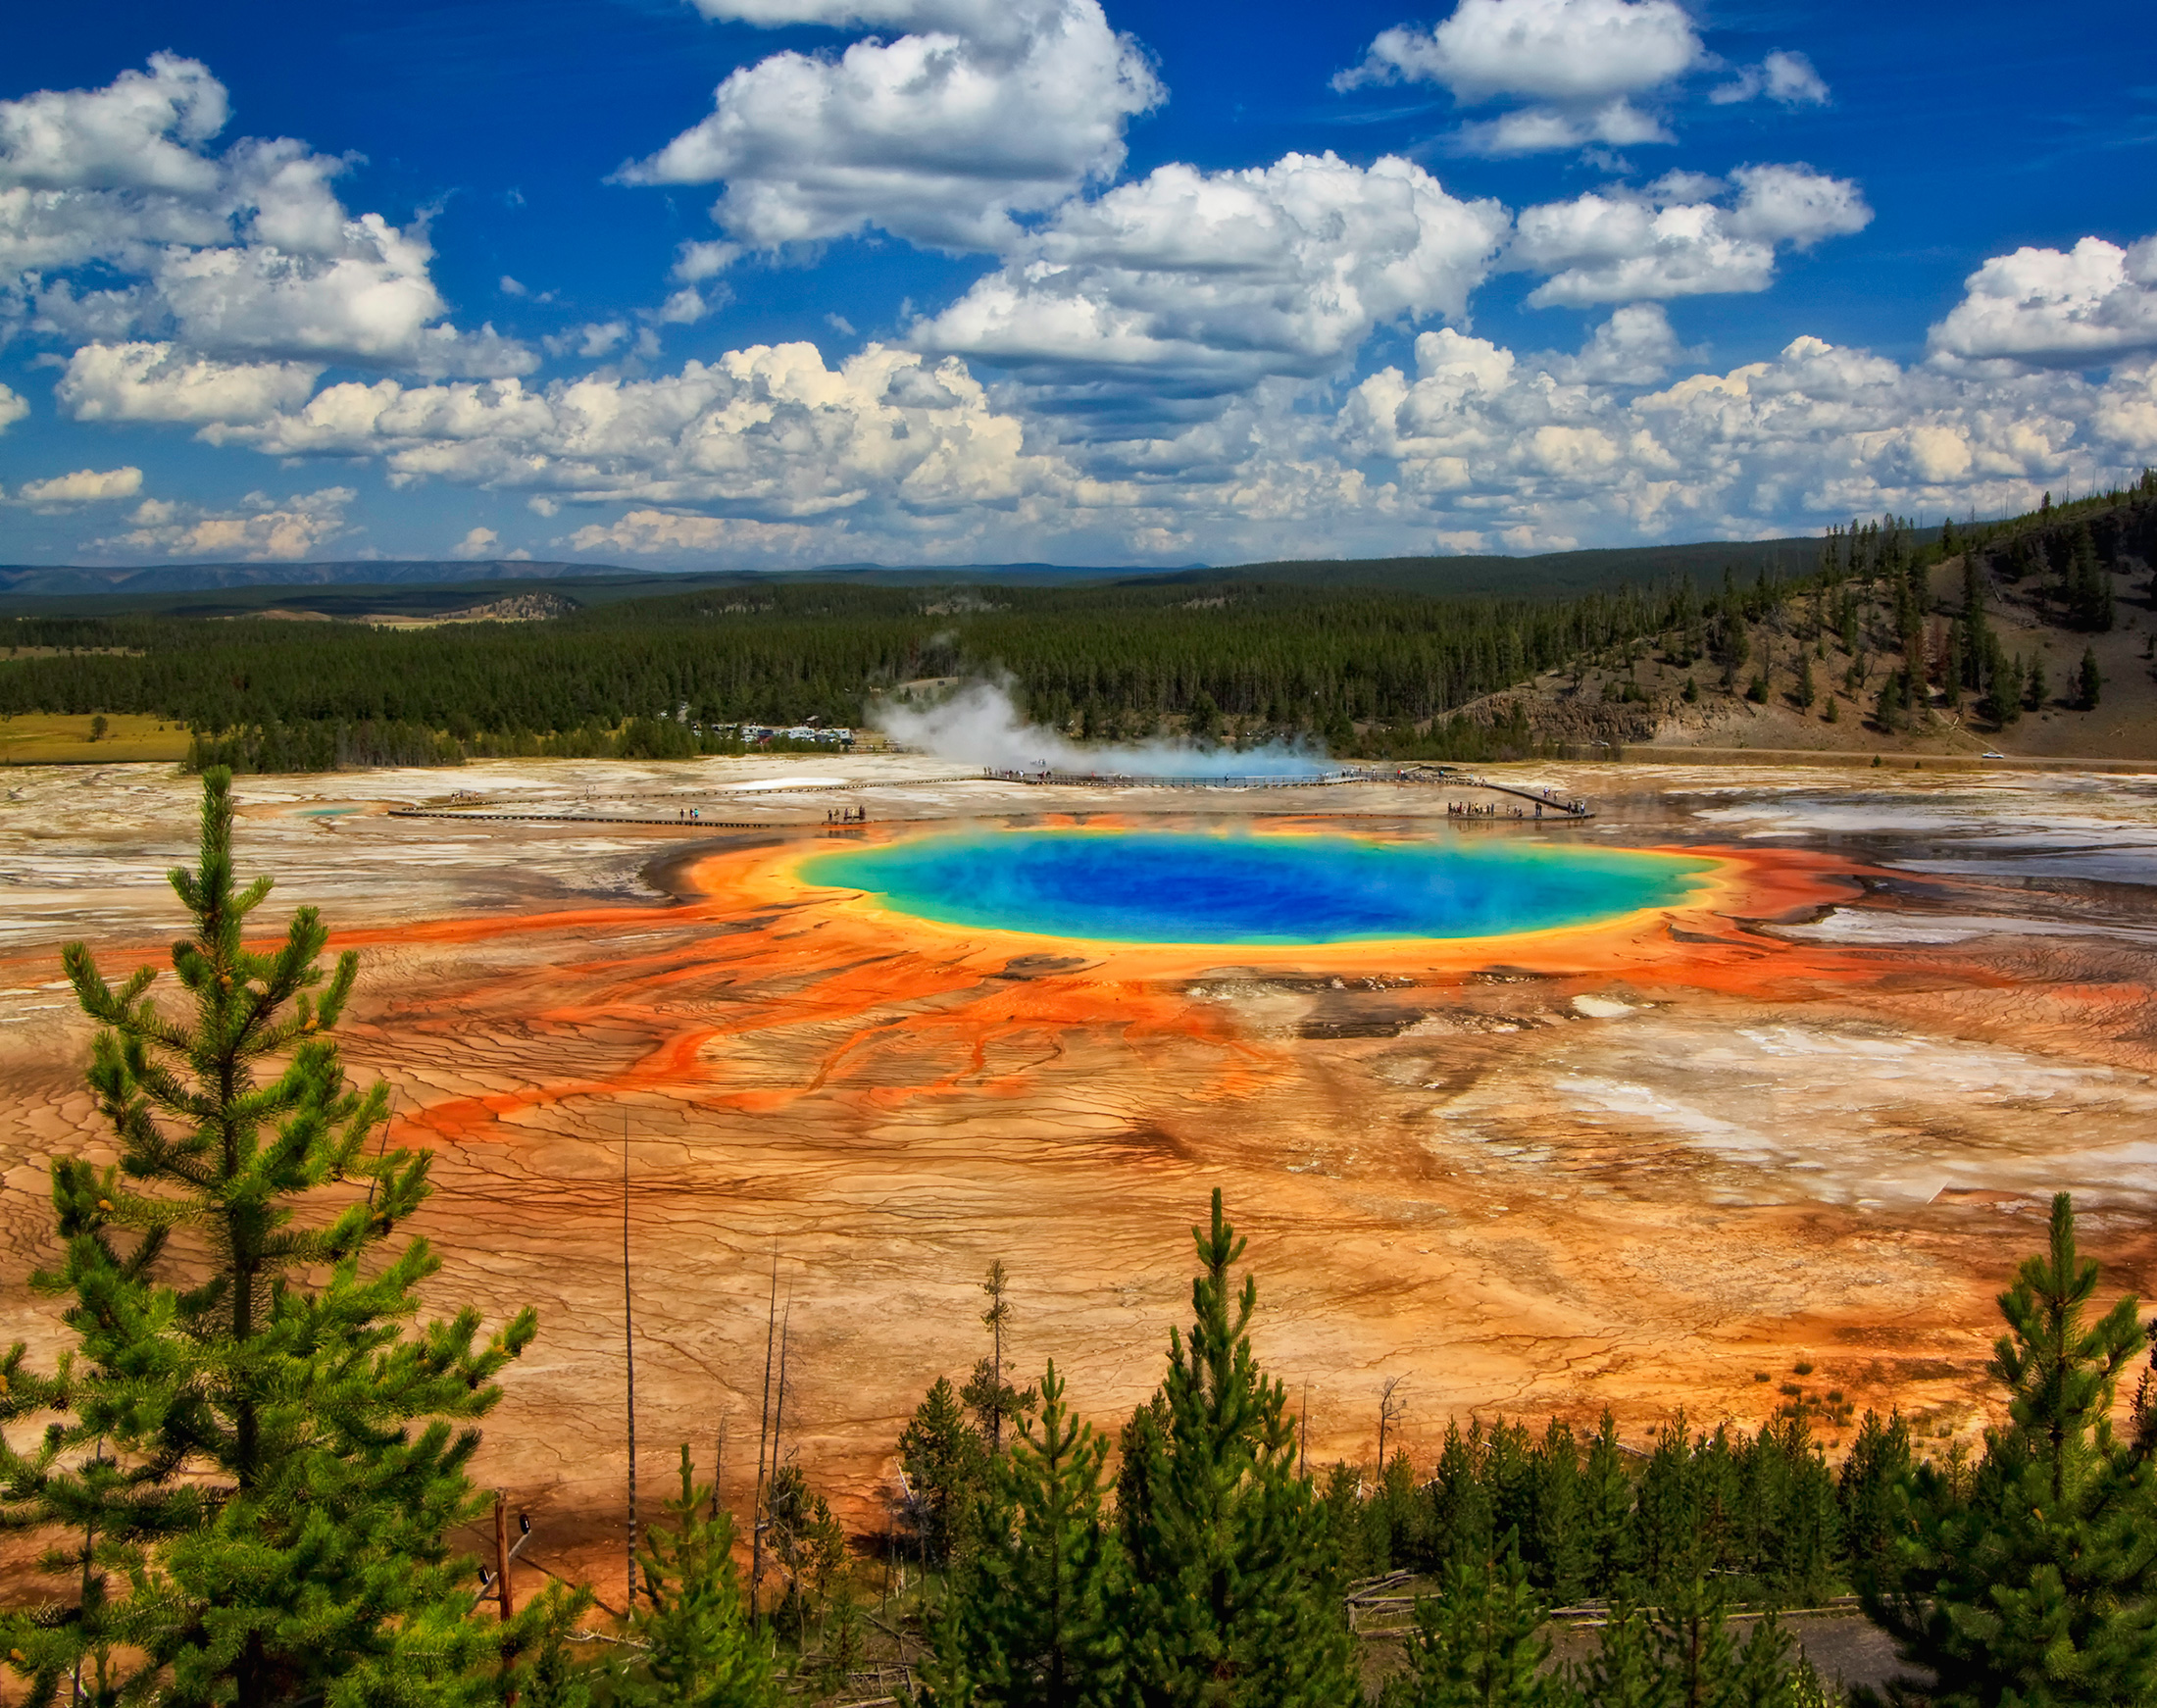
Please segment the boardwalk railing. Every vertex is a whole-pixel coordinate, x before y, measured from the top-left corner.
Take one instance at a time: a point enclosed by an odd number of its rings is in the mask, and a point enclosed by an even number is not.
[[[1137,774],[983,768],[983,779],[1033,785],[1099,787],[1138,787],[1202,790],[1311,788],[1357,782],[1416,784],[1482,789],[1514,796],[1561,819],[1586,819],[1594,816],[1585,801],[1496,782],[1448,767],[1403,766],[1399,767],[1348,767],[1302,775],[1234,776],[1164,776]]]
[[[1355,771],[1339,770],[1311,774],[1241,776],[1179,776],[983,768],[983,779],[1037,785],[1179,788],[1184,789],[1235,789],[1315,787],[1361,779]]]

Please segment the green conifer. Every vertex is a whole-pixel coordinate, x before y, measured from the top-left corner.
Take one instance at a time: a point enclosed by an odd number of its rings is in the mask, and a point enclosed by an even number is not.
[[[1123,1635],[1115,1616],[1121,1554],[1103,1514],[1103,1467],[1109,1443],[1065,1409],[1063,1384],[1051,1362],[1039,1387],[1042,1409],[1038,1421],[1022,1421],[1012,1449],[995,1469],[978,1551],[968,1564],[924,1702],[938,1708],[961,1692],[987,1708],[1113,1708],[1125,1700]]]
[[[1002,1453],[1006,1424],[1029,1414],[1039,1398],[1032,1385],[1021,1390],[1003,1381],[1004,1336],[1011,1317],[1008,1275],[1001,1260],[994,1260],[981,1286],[992,1302],[979,1318],[992,1336],[992,1354],[978,1361],[967,1384],[961,1389],[960,1396],[975,1415],[991,1455]]]
[[[2099,702],[2103,678],[2093,648],[2086,647],[2078,672],[2077,683],[2081,703],[2086,709],[2094,709]]]
[[[1261,1376],[1247,1334],[1257,1284],[1248,1274],[1231,1300],[1229,1270],[1244,1248],[1224,1217],[1217,1188],[1209,1231],[1192,1230],[1204,1271],[1192,1282],[1193,1321],[1188,1341],[1172,1330],[1169,1371],[1162,1387],[1167,1427],[1143,1432],[1145,1508],[1125,1520],[1140,1536],[1126,1618],[1137,1699],[1149,1708],[1334,1708],[1354,1695],[1350,1649],[1334,1565],[1324,1553],[1325,1527],[1308,1482],[1296,1475],[1296,1433],[1281,1385]]]
[[[1555,1418],[1548,1425],[1535,1456],[1533,1577],[1538,1588],[1556,1605],[1567,1607],[1585,1595],[1593,1567],[1592,1539],[1583,1519],[1583,1482],[1579,1449],[1571,1428]]]
[[[793,1618],[798,1649],[807,1650],[809,1618],[825,1613],[832,1582],[846,1564],[845,1535],[824,1496],[812,1487],[801,1468],[790,1464],[780,1468],[770,1481],[766,1498],[767,1530],[773,1558],[785,1576],[786,1588],[778,1613]]]
[[[1662,1666],[1648,1615],[1634,1602],[1622,1595],[1612,1598],[1596,1652],[1584,1666],[1574,1668],[1570,1675],[1575,1692],[1588,1708],[1670,1708],[1671,1677]]]
[[[1441,1567],[1460,1560],[1480,1560],[1490,1557],[1497,1538],[1492,1483],[1487,1476],[1486,1436],[1479,1420],[1464,1433],[1451,1419],[1428,1490],[1431,1515],[1430,1558]]]
[[[1937,1681],[1924,1694],[1938,1708],[2145,1702],[2157,1670],[2157,1464],[2145,1439],[2115,1440],[2110,1419],[2119,1374],[2144,1344],[2134,1298],[2123,1298],[2093,1324],[2085,1313],[2099,1281],[2099,1266],[2077,1251],[2071,1200],[2063,1192],[2053,1202],[2047,1251],[2026,1261],[1998,1304],[2010,1331],[1996,1342],[1991,1372],[2009,1393],[2009,1422],[1988,1435],[1984,1460],[1969,1482],[1930,1464],[1907,1482],[1892,1583],[1865,1594],[1866,1611],[1897,1638],[1902,1657]]]
[[[1882,1420],[1876,1411],[1868,1410],[1839,1472],[1838,1494],[1845,1553],[1852,1583],[1875,1594],[1886,1588],[1893,1570],[1893,1549],[1899,1489],[1914,1468],[1909,1428],[1898,1412]]]
[[[1727,1630],[1725,1597],[1721,1588],[1702,1576],[1668,1579],[1658,1589],[1659,1604],[1650,1618],[1660,1669],[1668,1684],[1670,1708],[1736,1708],[1729,1699],[1737,1667],[1737,1654]]]
[[[423,1240],[367,1263],[427,1195],[427,1156],[374,1147],[386,1092],[349,1090],[331,1033],[353,987],[357,957],[346,952],[326,980],[317,965],[328,934],[314,908],[298,910],[274,953],[247,950],[241,932],[272,882],[234,889],[229,773],[205,775],[198,868],[170,874],[195,927],[172,951],[192,1023],[159,1012],[146,967],[113,989],[80,942],[63,952],[79,1004],[99,1024],[88,1080],[121,1143],[116,1168],[59,1159],[51,1182],[66,1260],[34,1284],[65,1295],[78,1349],[41,1399],[62,1411],[48,1444],[101,1443],[88,1464],[0,1449],[0,1481],[14,1525],[59,1522],[93,1535],[72,1615],[10,1617],[0,1634],[35,1698],[102,1652],[111,1692],[176,1705],[486,1700],[516,1675],[502,1664],[566,1615],[560,1598],[540,1597],[510,1627],[474,1614],[473,1562],[452,1555],[447,1533],[484,1509],[467,1475],[479,1418],[500,1398],[493,1379],[532,1338],[529,1310],[483,1341],[477,1310],[407,1332],[420,1285],[440,1267]],[[300,1222],[300,1207],[320,1191],[331,1197],[323,1220]]]
[[[1812,1708],[1804,1694],[1795,1642],[1771,1610],[1756,1621],[1722,1692],[1722,1708]]]
[[[1528,1572],[1510,1532],[1498,1555],[1483,1561],[1457,1561],[1447,1572],[1442,1596],[1419,1598],[1415,1608],[1416,1629],[1407,1641],[1409,1672],[1386,1691],[1383,1708],[1560,1708],[1572,1699],[1563,1677],[1544,1671],[1550,1644],[1539,1633],[1546,1612],[1530,1585]]]
[[[1412,1460],[1405,1449],[1394,1450],[1366,1507],[1369,1517],[1370,1554],[1374,1571],[1402,1566],[1420,1557],[1428,1544],[1430,1504],[1418,1486]]]
[[[1884,731],[1893,732],[1901,728],[1907,704],[1902,674],[1894,671],[1884,678],[1877,699],[1875,711],[1876,721]]]
[[[1580,1492],[1581,1522],[1587,1540],[1589,1592],[1605,1597],[1615,1594],[1635,1569],[1636,1546],[1633,1522],[1634,1491],[1626,1465],[1614,1416],[1606,1407],[1583,1462]]]
[[[912,1492],[918,1537],[928,1564],[945,1566],[964,1551],[988,1470],[987,1449],[947,1378],[938,1377],[898,1437],[898,1455]]]
[[[718,1508],[713,1489],[695,1481],[688,1446],[681,1447],[679,1492],[665,1503],[665,1520],[644,1532],[639,1581],[643,1596],[630,1617],[628,1635],[642,1649],[617,1688],[618,1708],[775,1708],[779,1698],[765,1644],[753,1633],[733,1556],[733,1525],[729,1516]]]

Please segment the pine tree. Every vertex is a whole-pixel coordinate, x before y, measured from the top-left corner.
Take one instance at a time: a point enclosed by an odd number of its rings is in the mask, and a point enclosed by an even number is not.
[[[2035,712],[2043,707],[2049,692],[2047,678],[2041,656],[2033,656],[2030,665],[2025,693],[2025,707]]]
[[[1726,1708],[1811,1708],[1803,1696],[1794,1641],[1771,1610],[1757,1620],[1722,1693]]]
[[[1229,1271],[1244,1247],[1225,1219],[1216,1189],[1209,1231],[1192,1231],[1204,1271],[1192,1282],[1193,1321],[1188,1341],[1172,1330],[1169,1370],[1163,1385],[1167,1429],[1145,1433],[1144,1510],[1125,1519],[1140,1534],[1126,1621],[1137,1698],[1149,1708],[1320,1708],[1349,1700],[1354,1692],[1350,1648],[1332,1565],[1323,1554],[1324,1526],[1307,1482],[1295,1475],[1296,1433],[1281,1385],[1261,1376],[1246,1331],[1256,1301],[1256,1279],[1247,1276],[1231,1301]]]
[[[1866,1611],[1896,1637],[1902,1657],[1938,1681],[1925,1695],[1939,1708],[2144,1702],[2157,1670],[2157,1461],[2145,1439],[2116,1440],[2109,1420],[2120,1373],[2144,1343],[2134,1298],[2123,1298],[2093,1324],[2085,1313],[2099,1281],[2099,1266],[2077,1252],[2071,1199],[2063,1192],[2053,1202],[2047,1251],[2025,1262],[1998,1305],[2010,1331],[1996,1342],[1991,1371],[2009,1394],[2009,1422],[1988,1435],[1984,1460],[1966,1487],[1950,1469],[1927,1465],[1906,1485],[1893,1582],[1865,1596]]]
[[[10,1618],[4,1640],[41,1692],[97,1646],[121,1655],[113,1689],[180,1706],[323,1698],[332,1707],[426,1697],[441,1704],[493,1698],[510,1676],[503,1659],[538,1638],[564,1605],[542,1596],[510,1627],[473,1616],[472,1563],[452,1556],[447,1532],[484,1509],[467,1475],[480,1419],[500,1397],[493,1380],[535,1331],[529,1310],[483,1341],[474,1309],[407,1334],[420,1284],[440,1267],[423,1240],[367,1263],[428,1194],[426,1155],[370,1147],[384,1118],[385,1090],[351,1091],[331,1038],[358,972],[350,952],[326,979],[317,965],[328,934],[314,908],[299,909],[275,953],[247,950],[241,931],[271,880],[233,887],[230,775],[205,775],[198,868],[170,875],[195,929],[173,947],[174,968],[194,1008],[191,1025],[163,1015],[147,994],[156,973],[145,967],[115,990],[79,942],[63,953],[80,1006],[100,1024],[88,1080],[122,1145],[117,1168],[59,1159],[51,1182],[66,1261],[34,1284],[74,1298],[64,1316],[79,1346],[49,1398],[65,1408],[61,1438],[103,1442],[101,1487],[72,1500],[63,1466],[6,1453],[0,1472],[15,1520],[90,1521],[105,1539],[80,1588],[105,1573],[126,1580],[125,1599],[79,1593],[85,1620]],[[297,1219],[303,1203],[326,1190],[331,1208],[312,1225]],[[166,1241],[184,1232],[185,1258]]]
[[[1344,1578],[1349,1582],[1392,1568],[1389,1534],[1384,1534],[1384,1514],[1375,1501],[1367,1506],[1361,1496],[1361,1478],[1345,1462],[1337,1461],[1329,1470],[1319,1498],[1325,1531],[1325,1543]]]
[[[1883,731],[1894,732],[1902,727],[1907,701],[1905,696],[1902,673],[1896,672],[1890,674],[1884,678],[1876,702],[1875,719]]]
[[[1799,709],[1810,709],[1819,696],[1810,653],[1801,651],[1799,655],[1799,666],[1793,692],[1793,697]]]
[[[1029,1415],[1039,1398],[1032,1385],[1020,1391],[1003,1381],[1003,1339],[1012,1310],[1007,1299],[1008,1277],[1001,1260],[994,1260],[981,1286],[992,1302],[980,1319],[992,1337],[992,1355],[979,1360],[959,1396],[975,1414],[992,1456],[1002,1452],[1005,1423]]]
[[[1555,1418],[1548,1425],[1535,1458],[1534,1554],[1536,1585],[1556,1604],[1567,1607],[1584,1595],[1593,1567],[1592,1539],[1583,1519],[1583,1482],[1579,1450],[1571,1428]]]
[[[956,1592],[941,1680],[932,1680],[928,1702],[941,1706],[959,1684],[985,1708],[1112,1708],[1124,1700],[1124,1638],[1114,1614],[1120,1577],[1120,1551],[1103,1516],[1103,1468],[1108,1442],[1064,1408],[1064,1386],[1051,1362],[1039,1386],[1042,1408],[1038,1422],[1023,1421],[1011,1452],[997,1464],[982,1526],[982,1539]]]
[[[646,1597],[632,1612],[628,1635],[643,1650],[617,1688],[620,1708],[775,1708],[780,1698],[763,1642],[754,1635],[733,1557],[733,1524],[718,1506],[713,1488],[696,1483],[688,1446],[681,1447],[679,1493],[665,1503],[666,1522],[645,1532],[638,1582]]]
[[[1660,1604],[1650,1617],[1658,1662],[1669,1688],[1670,1708],[1734,1708],[1729,1697],[1737,1664],[1736,1653],[1727,1631],[1724,1593],[1700,1576],[1667,1580],[1658,1590]]]
[[[1686,1417],[1682,1411],[1659,1432],[1654,1450],[1649,1454],[1636,1491],[1633,1532],[1637,1540],[1637,1564],[1642,1582],[1659,1593],[1669,1582],[1703,1570],[1713,1562],[1713,1541],[1708,1532],[1708,1516],[1701,1510],[1700,1490]]]
[[[1593,1595],[1612,1596],[1634,1571],[1637,1550],[1633,1523],[1634,1491],[1626,1468],[1614,1415],[1606,1408],[1601,1416],[1582,1468],[1581,1500],[1582,1524],[1588,1541],[1588,1589]]]
[[[1405,1449],[1395,1449],[1366,1506],[1371,1557],[1376,1561],[1375,1570],[1398,1567],[1421,1556],[1428,1543],[1429,1505],[1418,1488],[1412,1460]]]
[[[969,1540],[976,1508],[987,1478],[988,1456],[984,1442],[970,1422],[948,1379],[938,1377],[898,1437],[898,1456],[914,1495],[919,1539],[928,1564],[946,1565],[963,1552]]]
[[[1483,1430],[1478,1421],[1465,1434],[1451,1419],[1428,1490],[1431,1514],[1429,1558],[1440,1567],[1462,1560],[1480,1560],[1489,1557],[1497,1540],[1493,1493],[1486,1472]]]
[[[1883,1421],[1876,1411],[1867,1411],[1839,1473],[1838,1493],[1845,1552],[1851,1581],[1862,1590],[1878,1593],[1889,1585],[1899,1487],[1914,1470],[1909,1428],[1898,1412]]]
[[[845,1535],[824,1496],[812,1487],[802,1470],[791,1464],[781,1467],[772,1478],[766,1496],[767,1526],[772,1555],[784,1574],[787,1585],[779,1613],[792,1613],[798,1648],[806,1650],[808,1623],[813,1610],[823,1610],[832,1581],[846,1563]]]
[[[1630,1599],[1620,1595],[1611,1601],[1598,1647],[1590,1661],[1570,1673],[1574,1690],[1588,1708],[1670,1708],[1672,1682],[1657,1653],[1653,1630],[1646,1612]]]
[[[1530,1586],[1528,1573],[1510,1534],[1497,1556],[1480,1562],[1457,1561],[1448,1571],[1442,1596],[1418,1598],[1415,1609],[1416,1630],[1407,1642],[1409,1673],[1384,1695],[1385,1708],[1561,1708],[1572,1696],[1561,1677],[1543,1672],[1550,1644],[1538,1634],[1546,1612]]]
[[[2086,647],[2078,672],[2078,687],[2081,703],[2086,709],[2093,709],[2098,705],[2103,679],[2093,649]]]

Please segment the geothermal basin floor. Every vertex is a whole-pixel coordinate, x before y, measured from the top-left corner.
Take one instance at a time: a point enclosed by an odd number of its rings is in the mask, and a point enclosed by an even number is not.
[[[642,1471],[659,1479],[685,1438],[705,1461],[723,1424],[732,1503],[745,1508],[774,1253],[791,1311],[787,1449],[856,1527],[880,1525],[898,1427],[936,1374],[962,1379],[984,1349],[978,1281],[993,1258],[1014,1277],[1007,1355],[1027,1375],[1053,1355],[1081,1413],[1113,1428],[1158,1381],[1170,1325],[1188,1319],[1189,1229],[1220,1184],[1260,1281],[1259,1354],[1309,1405],[1313,1462],[1373,1457],[1380,1381],[1404,1374],[1398,1439],[1427,1463],[1451,1417],[1614,1413],[1632,1443],[1675,1416],[1758,1426],[1802,1361],[1807,1390],[1906,1410],[1937,1441],[1988,1421],[1992,1296],[2040,1235],[2048,1193],[2073,1189],[2111,1292],[2157,1281],[2157,781],[2130,778],[1548,765],[1489,768],[1505,780],[1592,800],[1592,825],[1448,822],[1443,789],[1374,784],[1227,795],[990,783],[935,760],[854,757],[646,765],[574,761],[238,780],[240,871],[276,877],[263,923],[312,902],[363,961],[345,1050],[354,1077],[393,1085],[396,1142],[433,1148],[436,1193],[415,1225],[444,1256],[431,1305],[539,1306],[541,1331],[489,1421],[478,1474],[533,1516],[535,1564],[571,1575],[617,1568],[622,1508],[622,1150],[627,1126]],[[790,883],[801,851],[940,826],[1066,824],[1535,836],[1710,854],[1734,875],[1711,905],[1621,932],[1437,953],[1413,944],[1176,952],[919,926]],[[113,1155],[81,1079],[90,1034],[59,974],[59,944],[86,936],[111,976],[165,957],[180,917],[162,873],[192,853],[197,783],[154,765],[13,769],[0,812],[0,1068],[13,1094],[0,1111],[0,1335],[55,1348],[58,1308],[19,1284],[54,1252],[44,1172],[54,1154]],[[867,828],[827,828],[827,811],[866,808]],[[454,809],[468,820],[390,818],[394,808]]]

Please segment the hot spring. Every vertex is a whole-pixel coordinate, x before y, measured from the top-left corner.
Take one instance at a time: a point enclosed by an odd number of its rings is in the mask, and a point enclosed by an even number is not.
[[[1333,834],[1230,834],[1065,829],[934,834],[812,856],[798,870],[808,884],[862,891],[894,912],[953,926],[1122,942],[1288,945],[1408,938],[1460,939],[1538,931],[1594,924],[1643,909],[1683,903],[1716,863],[1678,855],[1564,845],[1494,835],[1407,841]]]

